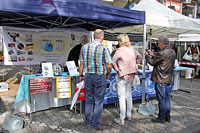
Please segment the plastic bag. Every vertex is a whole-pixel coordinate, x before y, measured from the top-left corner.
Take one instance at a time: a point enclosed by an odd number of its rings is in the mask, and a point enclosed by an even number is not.
[[[26,121],[22,118],[16,115],[12,114],[7,116],[6,117],[2,125],[2,128],[9,131],[14,131],[24,128],[26,124]]]
[[[78,98],[80,93],[81,89],[84,88],[84,81],[83,81],[81,82],[80,82],[76,85],[78,89],[76,93],[75,93],[73,98],[72,101],[70,108],[70,110],[72,110],[77,101]]]
[[[186,52],[183,57],[183,59],[188,61],[192,61],[192,56],[191,52],[192,54],[191,49],[189,46]],[[190,53],[189,54],[189,52],[190,52]]]
[[[199,50],[198,45],[195,49],[195,52],[192,56],[193,61],[199,62]]]
[[[133,86],[137,86],[140,85],[140,79],[138,75],[135,75],[133,80],[132,83]]]
[[[5,82],[1,82],[0,85],[0,92],[8,91],[8,84]]]

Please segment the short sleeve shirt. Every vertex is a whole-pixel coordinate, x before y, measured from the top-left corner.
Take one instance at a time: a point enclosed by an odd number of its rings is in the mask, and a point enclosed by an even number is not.
[[[113,61],[110,53],[107,47],[103,46],[99,41],[96,40],[92,42],[84,45],[81,49],[80,54],[79,60],[82,61],[84,61],[84,69],[85,73],[93,73],[105,75],[107,71],[106,70],[106,65],[109,64],[113,63]]]

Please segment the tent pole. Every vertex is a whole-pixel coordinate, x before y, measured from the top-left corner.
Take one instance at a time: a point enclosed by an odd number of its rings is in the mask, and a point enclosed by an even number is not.
[[[142,64],[143,62],[142,66],[143,70],[142,77],[142,102],[139,106],[138,112],[144,115],[151,115],[155,114],[155,108],[153,104],[149,102],[150,101],[145,102],[145,81],[146,77],[145,68],[146,63],[145,56],[145,50],[147,46],[146,33],[146,24],[144,24],[143,29],[143,60]]]
[[[145,51],[146,47],[147,47],[146,40],[146,24],[144,24],[143,27],[143,53],[142,51],[143,55],[142,68],[143,71],[142,76],[142,103],[146,102],[145,101],[145,64],[146,66],[145,53],[144,55]]]
[[[152,50],[152,29],[150,29],[150,38],[149,45],[149,49]]]

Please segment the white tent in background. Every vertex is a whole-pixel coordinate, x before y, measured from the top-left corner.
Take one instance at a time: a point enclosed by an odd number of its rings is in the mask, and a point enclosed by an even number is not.
[[[196,34],[200,33],[200,20],[195,19],[187,17],[168,8],[155,0],[141,0],[141,2],[130,9],[132,10],[145,11],[146,13],[146,29],[147,33],[149,33],[151,28],[152,30],[152,37],[157,37],[161,35],[165,35],[169,37],[178,37],[179,34]],[[134,33],[143,33],[143,27],[139,25],[137,26],[131,26],[124,28],[119,28],[108,32],[111,32]]]
[[[200,42],[200,34],[182,34],[180,36],[179,34],[179,38],[175,41],[180,42]]]

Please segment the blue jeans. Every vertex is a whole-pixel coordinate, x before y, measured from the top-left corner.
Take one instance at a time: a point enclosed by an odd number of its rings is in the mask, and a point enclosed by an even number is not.
[[[158,116],[159,119],[164,120],[167,118],[170,118],[170,112],[171,108],[170,101],[170,92],[169,94],[170,88],[170,82],[169,84],[165,83],[155,83],[155,87],[156,95],[158,102],[159,111]]]
[[[106,77],[105,75],[91,74],[86,74],[84,78],[86,94],[85,109],[85,116],[86,124],[91,125],[93,129],[96,129],[100,127],[100,121],[103,109],[104,97],[106,89]]]

